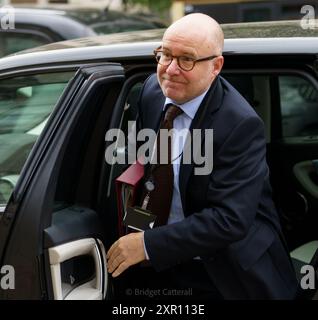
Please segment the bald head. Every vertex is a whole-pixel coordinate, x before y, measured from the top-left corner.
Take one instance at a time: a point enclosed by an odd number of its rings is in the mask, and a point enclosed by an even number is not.
[[[182,104],[195,98],[207,91],[220,72],[223,66],[224,59],[222,55],[224,38],[222,30],[217,22],[210,17],[204,14],[195,13],[186,16],[173,23],[166,31],[163,37],[160,49],[160,60],[157,66],[157,77],[162,90],[165,96],[171,99],[178,104]]]
[[[173,23],[166,31],[163,37],[163,40],[170,37],[171,35],[176,36],[180,39],[189,40],[196,43],[200,46],[204,46],[204,49],[208,51],[212,54],[218,55],[222,55],[223,48],[224,42],[224,35],[222,30],[220,26],[214,19],[207,15],[199,13],[194,13],[185,16]]]

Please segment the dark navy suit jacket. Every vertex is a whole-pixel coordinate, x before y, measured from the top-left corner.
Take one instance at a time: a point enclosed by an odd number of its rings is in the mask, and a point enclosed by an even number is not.
[[[281,232],[278,216],[272,201],[268,167],[266,161],[266,145],[263,122],[247,102],[226,80],[219,76],[213,83],[201,104],[191,124],[190,130],[197,129],[213,129],[213,171],[208,175],[194,175],[195,164],[181,164],[179,176],[179,184],[183,209],[186,218],[180,222],[145,231],[144,238],[146,248],[153,266],[158,272],[199,256],[203,261],[209,275],[218,289],[225,299],[291,299],[295,296],[297,284],[295,276]],[[156,75],[152,75],[145,82],[139,101],[139,116],[138,123],[139,129],[146,128],[158,129],[165,98],[158,83]]]

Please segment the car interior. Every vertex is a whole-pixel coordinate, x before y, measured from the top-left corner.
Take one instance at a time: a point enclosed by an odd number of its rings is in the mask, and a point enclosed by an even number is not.
[[[318,242],[316,234],[317,218],[316,214],[318,193],[316,193],[318,173],[314,164],[315,160],[302,161],[298,162],[291,153],[291,160],[284,156],[285,162],[278,161],[283,158],[284,148],[300,148],[304,140],[309,139],[317,146],[317,141],[316,131],[318,127],[318,92],[316,83],[303,74],[294,71],[286,74],[254,75],[224,74],[225,78],[238,90],[253,107],[264,122],[268,152],[267,157],[271,172],[271,180],[275,202],[280,215],[282,227],[290,249],[290,255],[296,272],[297,278],[300,282],[305,273],[303,268],[306,264],[312,266],[316,271],[318,267]],[[303,290],[299,287],[297,296],[301,299],[312,299],[315,295],[315,290]],[[278,92],[280,100],[272,99],[272,92]],[[277,114],[280,120],[278,131],[273,128],[277,123]],[[279,148],[281,157],[274,153]],[[285,186],[286,181],[290,181],[289,188]],[[277,108],[280,112],[276,112],[273,108]],[[288,166],[284,163],[289,161]],[[317,280],[317,273],[314,278]]]

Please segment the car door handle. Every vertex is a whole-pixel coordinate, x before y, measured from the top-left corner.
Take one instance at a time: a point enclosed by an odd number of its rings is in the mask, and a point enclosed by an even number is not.
[[[59,245],[48,249],[51,275],[53,291],[55,300],[101,300],[106,296],[107,280],[106,256],[104,247],[101,241],[90,238],[86,238]],[[86,267],[78,261],[84,261],[84,257],[88,257],[92,261],[93,275],[91,277],[79,279],[79,274],[83,274],[83,270],[79,269]],[[66,264],[68,268],[67,278],[70,278],[70,281],[65,281],[65,274],[63,274]],[[73,267],[69,269],[70,263]]]
[[[293,170],[295,176],[304,189],[312,196],[317,199],[318,199],[318,184],[317,186],[318,178],[318,161],[316,160],[310,160],[306,161],[300,162],[294,165]],[[313,181],[313,177],[317,176],[317,182]]]

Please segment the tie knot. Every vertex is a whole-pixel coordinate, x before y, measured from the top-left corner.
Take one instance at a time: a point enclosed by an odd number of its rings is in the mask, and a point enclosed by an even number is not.
[[[179,115],[183,113],[183,110],[177,106],[172,104],[169,104],[167,110],[165,114],[165,121],[171,122]]]

